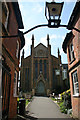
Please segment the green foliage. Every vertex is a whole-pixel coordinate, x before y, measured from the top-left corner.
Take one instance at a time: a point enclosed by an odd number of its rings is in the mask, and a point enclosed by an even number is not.
[[[51,97],[52,100],[55,101],[55,98]]]
[[[30,100],[26,99],[26,105],[28,105],[29,101]]]
[[[59,104],[61,112],[67,113],[67,110],[70,109],[71,109],[71,94],[70,89],[60,94],[61,96],[60,103]]]
[[[64,103],[65,102],[60,102],[59,106],[62,108]]]
[[[61,112],[67,114],[67,110],[65,106],[64,107],[64,102],[62,102],[59,104]]]

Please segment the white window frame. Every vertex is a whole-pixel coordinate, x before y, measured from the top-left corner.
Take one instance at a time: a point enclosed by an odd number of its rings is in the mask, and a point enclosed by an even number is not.
[[[17,97],[17,82],[18,74],[16,70],[15,69],[14,78],[14,85],[13,96],[16,97]]]
[[[7,4],[5,0],[3,0],[4,3],[7,10],[7,15],[6,20],[4,24],[6,29],[7,29],[8,22],[9,14],[9,10]]]
[[[17,39],[17,43],[16,52],[16,56],[18,59],[19,51],[19,41]]]
[[[73,42],[71,42],[69,46],[70,54],[70,58],[72,62],[75,58],[74,53],[74,49]]]
[[[72,73],[73,86],[74,90],[73,91],[73,96],[79,96],[79,86],[78,81],[77,70],[76,71]]]

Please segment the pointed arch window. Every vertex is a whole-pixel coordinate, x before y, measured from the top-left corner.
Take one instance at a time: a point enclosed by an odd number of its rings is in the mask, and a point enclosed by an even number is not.
[[[46,80],[47,76],[47,70],[46,65],[47,61],[45,59],[44,61],[44,77]]]
[[[25,71],[25,90],[28,91],[29,91],[29,68],[26,68]]]
[[[35,74],[36,80],[38,77],[38,62],[39,61],[35,60]]]
[[[40,73],[42,73],[42,60],[40,60]]]

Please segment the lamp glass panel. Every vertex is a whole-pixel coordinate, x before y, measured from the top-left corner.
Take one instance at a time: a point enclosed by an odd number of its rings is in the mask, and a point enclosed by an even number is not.
[[[46,8],[46,17],[49,21],[49,15],[48,8]]]
[[[61,10],[62,4],[48,4],[47,6],[50,12],[50,16],[59,16],[61,12]]]

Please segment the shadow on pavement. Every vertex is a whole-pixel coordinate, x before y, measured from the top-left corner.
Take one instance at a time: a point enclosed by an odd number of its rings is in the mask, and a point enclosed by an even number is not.
[[[32,116],[28,115],[23,116],[19,115],[18,116],[16,120],[34,120],[39,119]]]
[[[30,113],[29,111],[26,111],[25,117],[31,120],[35,120],[38,119],[35,115],[34,117],[34,113]]]
[[[20,117],[16,120],[74,120],[76,119],[70,118],[38,118],[28,115],[24,116],[26,117]]]

